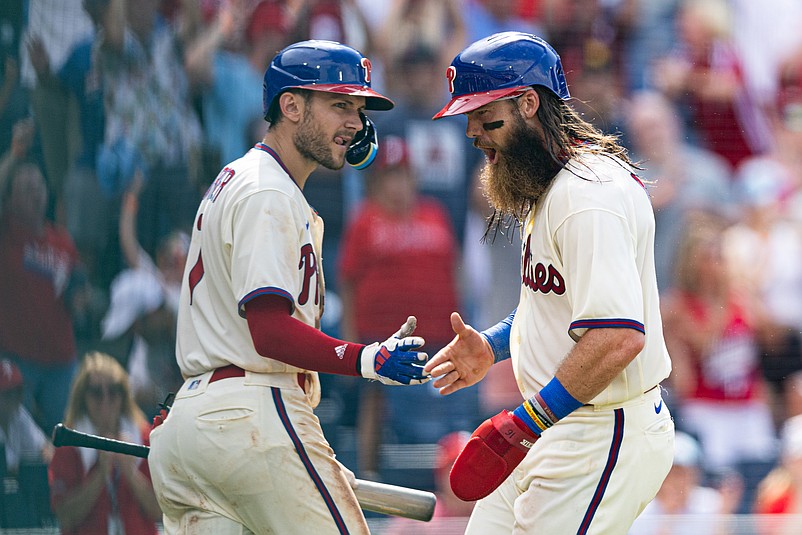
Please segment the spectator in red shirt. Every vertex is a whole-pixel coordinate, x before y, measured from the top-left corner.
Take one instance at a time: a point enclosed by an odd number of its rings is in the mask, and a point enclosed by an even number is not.
[[[766,117],[749,92],[746,84],[743,61],[732,40],[729,9],[726,0],[682,0],[678,17],[678,45],[672,53],[659,61],[655,70],[655,85],[668,96],[679,101],[685,106],[692,131],[697,134],[705,147],[725,158],[734,169],[746,157],[765,152],[771,144],[771,135]]]
[[[402,137],[388,136],[380,142],[376,163],[366,185],[367,197],[346,227],[340,253],[339,272],[339,289],[343,304],[342,331],[345,339],[370,340],[378,333],[396,329],[410,311],[418,318],[416,334],[425,338],[430,354],[447,344],[453,336],[448,318],[451,310],[458,305],[457,275],[458,242],[446,210],[438,201],[418,194],[416,176],[409,158],[408,146]],[[361,385],[358,422],[360,469],[369,474],[378,468],[378,442],[382,432],[377,429],[382,417],[382,402],[387,401],[388,432],[398,434],[394,422],[408,437],[397,437],[399,441],[435,443],[445,433],[461,428],[469,428],[472,422],[461,421],[458,412],[447,418],[437,418],[438,410],[453,402],[439,396],[428,397],[429,387],[405,389],[410,392],[382,392],[368,384]],[[403,410],[395,408],[400,405],[411,406],[416,396],[426,396],[427,413],[422,424],[414,426],[404,422]],[[475,416],[475,407],[463,399],[464,409]],[[379,296],[385,304],[389,299],[395,306],[387,308],[379,303]],[[446,424],[460,427],[441,428]],[[420,306],[421,298],[427,303]]]
[[[783,424],[781,436],[782,440],[780,461],[775,468],[760,481],[755,498],[752,512],[757,515],[789,515],[786,517],[763,517],[767,519],[757,532],[761,535],[781,535],[799,532],[799,517],[802,513],[802,415],[796,415],[787,419]]]
[[[49,479],[52,508],[58,520],[63,535],[107,535],[111,533],[125,533],[143,535],[157,535],[156,521],[161,519],[161,513],[153,489],[146,460],[130,456],[84,448],[62,447],[57,449],[49,467]],[[83,432],[129,442],[144,443],[149,428],[143,414],[134,401],[125,370],[114,358],[104,353],[94,352],[86,355],[74,381],[65,419],[65,425]]]
[[[31,123],[20,123],[15,129],[15,143],[0,165],[0,204],[2,211],[0,222],[0,354],[16,363],[25,379],[24,404],[47,433],[62,419],[76,365],[76,344],[73,322],[76,311],[84,307],[89,291],[74,243],[66,229],[46,219],[48,193],[43,175],[39,166],[27,160],[25,155],[33,134]]]
[[[0,443],[4,447],[5,453],[4,458],[0,457],[0,466],[4,467],[3,476],[17,476],[20,463],[49,463],[53,454],[53,446],[25,408],[22,406],[23,378],[17,366],[7,359],[0,359]]]
[[[449,343],[453,335],[447,315],[440,314],[457,305],[456,267],[458,251],[457,241],[446,211],[437,201],[417,195],[416,178],[410,163],[407,145],[401,137],[389,136],[380,143],[375,170],[367,185],[368,196],[346,229],[340,254],[340,287],[345,309],[342,329],[354,339],[372,339],[375,333],[396,330],[406,319],[406,311],[413,310],[418,320],[416,334],[432,345]],[[396,306],[389,308],[380,303],[376,296],[392,297]],[[420,296],[431,298],[426,307],[420,308]]]
[[[707,469],[713,472],[735,471],[745,464],[772,462],[775,454],[775,432],[771,409],[765,394],[765,383],[760,372],[760,355],[756,343],[756,333],[753,313],[742,293],[742,280],[730,278],[722,250],[722,231],[724,223],[714,216],[699,214],[687,222],[677,253],[675,287],[661,298],[665,341],[671,355],[673,368],[670,384],[670,392],[677,403],[676,420],[680,429],[696,436],[701,445]],[[749,421],[749,433],[744,433],[744,421]]]

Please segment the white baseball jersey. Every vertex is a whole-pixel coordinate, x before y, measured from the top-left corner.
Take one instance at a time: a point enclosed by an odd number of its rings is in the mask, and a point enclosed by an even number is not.
[[[520,300],[511,331],[510,350],[517,381],[525,398],[531,397],[550,381],[560,363],[588,328],[632,328],[645,332],[645,348],[613,382],[587,405],[579,407],[542,434],[523,461],[500,487],[476,504],[465,534],[506,533],[575,533],[585,535],[625,535],[635,518],[656,494],[670,468],[673,455],[674,423],[656,385],[670,373],[670,362],[663,338],[653,257],[654,217],[645,188],[624,163],[608,156],[584,154],[572,160],[559,172],[524,224],[522,252],[522,284]]]
[[[300,189],[269,147],[260,143],[243,156],[223,169],[206,193],[197,212],[182,289],[177,328],[177,361],[185,377],[196,376],[210,370],[232,364],[254,372],[305,372],[299,368],[260,355],[255,350],[244,313],[245,303],[259,295],[274,294],[284,296],[293,304],[292,316],[310,326],[319,327],[323,306],[324,284],[320,253],[323,235],[323,221],[309,205]]]
[[[514,372],[524,398],[529,398],[545,386],[553,376],[559,364],[588,328],[613,327],[633,328],[645,332],[645,348],[610,385],[591,401],[595,406],[623,402],[646,392],[668,376],[671,366],[663,337],[653,254],[655,225],[653,212],[646,190],[625,163],[608,156],[587,154],[571,160],[556,176],[552,184],[526,219],[523,231],[521,296],[511,331],[510,346]]]
[[[323,224],[271,147],[259,143],[244,156],[228,165],[218,176],[203,198],[196,218],[179,308],[177,359],[186,378],[164,423],[152,430],[149,463],[154,486],[164,517],[165,533],[205,533],[223,535],[250,533],[337,533],[368,534],[368,527],[355,495],[324,434],[313,410],[320,396],[318,373],[304,370],[257,354],[243,312],[249,301],[259,295],[277,294],[291,301],[293,318],[318,328],[323,308],[324,284],[320,259]],[[213,370],[232,364],[248,371],[241,375],[217,377]]]

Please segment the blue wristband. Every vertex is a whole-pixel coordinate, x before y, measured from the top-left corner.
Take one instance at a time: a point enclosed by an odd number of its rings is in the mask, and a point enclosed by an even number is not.
[[[526,424],[538,437],[544,431],[575,410],[583,404],[571,396],[555,376],[540,392],[526,400],[514,410],[513,414]]]
[[[577,400],[568,392],[557,378],[553,377],[550,381],[539,393],[541,398],[558,420],[563,418],[584,404]]]
[[[479,333],[488,341],[493,353],[495,363],[511,358],[510,347],[510,334],[513,321],[517,308],[506,318],[495,325]]]

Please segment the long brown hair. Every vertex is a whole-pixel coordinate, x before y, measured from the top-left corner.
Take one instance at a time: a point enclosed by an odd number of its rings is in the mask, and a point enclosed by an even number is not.
[[[613,155],[632,167],[638,167],[629,158],[627,149],[619,143],[619,136],[602,132],[589,122],[585,121],[573,107],[566,101],[559,98],[551,90],[537,85],[532,88],[537,92],[540,98],[540,105],[536,113],[544,133],[545,146],[555,160],[562,165],[573,157],[584,153]]]
[[[90,377],[94,375],[101,376],[110,380],[122,389],[122,399],[121,416],[129,418],[140,428],[147,424],[144,414],[135,401],[128,380],[128,374],[118,361],[109,355],[104,353],[95,351],[85,354],[80,367],[72,385],[70,396],[66,410],[64,423],[68,427],[74,427],[81,418],[88,415],[88,411],[86,402],[87,392],[90,385]]]
[[[618,136],[604,133],[582,118],[578,112],[567,102],[545,87],[536,85],[531,88],[538,94],[541,103],[536,113],[542,128],[542,143],[547,159],[550,157],[555,175],[564,168],[570,159],[583,154],[602,154],[614,157],[634,169],[640,168],[637,164],[630,160],[627,149],[618,143]],[[549,182],[519,184],[523,193],[517,200],[517,206],[506,208],[495,208],[493,213],[487,218],[486,229],[482,241],[494,241],[498,233],[506,234],[510,240],[549,183]]]

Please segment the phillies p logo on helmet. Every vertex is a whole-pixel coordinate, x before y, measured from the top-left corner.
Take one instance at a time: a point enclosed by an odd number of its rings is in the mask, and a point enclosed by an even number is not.
[[[371,83],[371,74],[372,66],[371,61],[367,58],[363,57],[361,60],[361,64],[365,71],[365,81],[368,85]]]
[[[446,77],[448,81],[449,87],[449,93],[453,94],[455,90],[454,80],[456,79],[456,68],[453,66],[449,66],[446,71]]]

